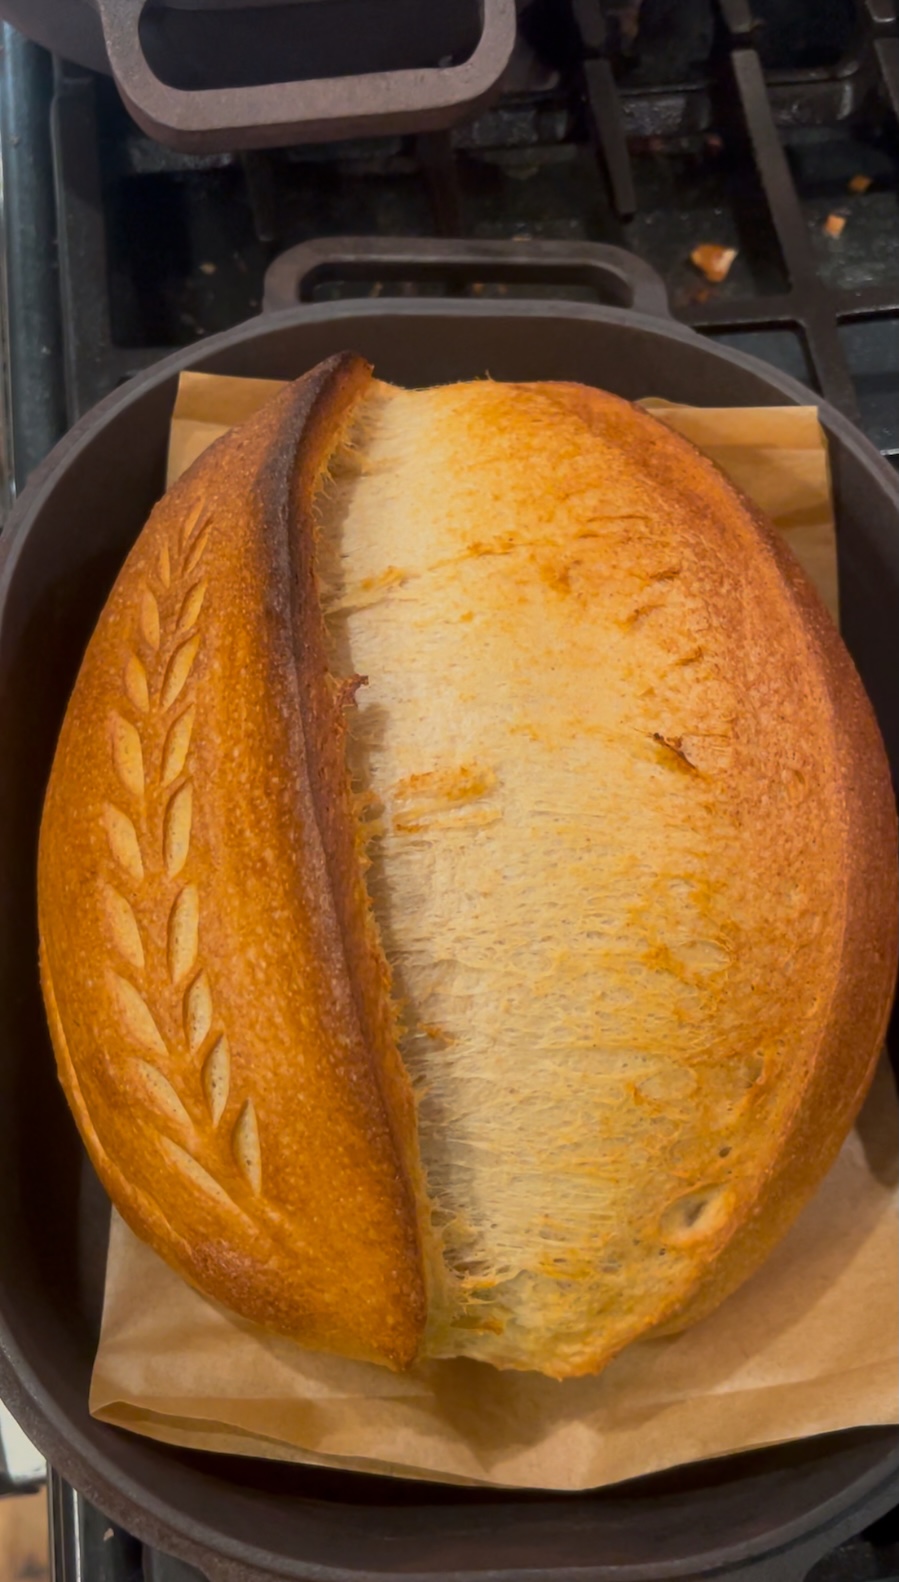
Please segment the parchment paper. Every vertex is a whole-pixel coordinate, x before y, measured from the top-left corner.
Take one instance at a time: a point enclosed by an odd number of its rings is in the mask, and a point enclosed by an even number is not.
[[[241,1320],[191,1290],[113,1215],[102,1331],[92,1382],[91,1409],[98,1418],[158,1439],[195,1448],[451,1481],[568,1490],[594,1487],[702,1458],[833,1430],[899,1421],[899,1121],[891,1073],[884,1062],[856,1128],[816,1197],[764,1268],[711,1317],[682,1335],[633,1345],[596,1378],[559,1383],[466,1361],[421,1364],[406,1374],[306,1352]],[[647,401],[646,405],[713,457],[776,522],[836,615],[836,561],[826,449],[814,408],[700,410]],[[170,482],[211,442],[278,388],[274,383],[183,374],[171,435]]]

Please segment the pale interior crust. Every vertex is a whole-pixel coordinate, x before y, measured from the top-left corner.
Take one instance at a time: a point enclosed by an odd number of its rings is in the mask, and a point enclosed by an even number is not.
[[[157,507],[121,573],[85,658],[62,732],[43,816],[39,872],[42,978],[62,1082],[101,1180],[133,1228],[195,1285],[242,1315],[314,1347],[403,1366],[419,1355],[462,1355],[563,1376],[597,1369],[634,1337],[707,1312],[758,1264],[815,1188],[845,1137],[874,1068],[892,995],[897,945],[896,825],[888,770],[873,715],[839,637],[787,552],[713,467],[679,437],[619,399],[575,386],[468,385],[414,393],[374,384],[358,358],[328,362],[210,450]]]
[[[710,463],[662,425],[614,397],[572,386],[483,384],[412,393],[376,388],[362,409],[352,452],[338,460],[322,512],[327,614],[337,669],[369,675],[349,724],[350,762],[369,823],[369,884],[404,1013],[403,1056],[418,1088],[421,1151],[451,1280],[432,1296],[426,1349],[563,1375],[598,1369],[623,1345],[679,1314],[709,1309],[752,1270],[782,1233],[833,1161],[872,1074],[889,1009],[896,953],[896,830],[887,766],[872,715],[839,637],[787,554]]]

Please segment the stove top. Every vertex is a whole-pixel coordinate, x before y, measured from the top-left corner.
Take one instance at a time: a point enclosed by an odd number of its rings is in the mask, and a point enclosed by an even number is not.
[[[118,382],[159,356],[260,311],[265,270],[279,251],[310,238],[344,235],[612,241],[643,256],[665,279],[673,313],[694,326],[779,364],[856,417],[885,455],[899,457],[899,137],[899,41],[894,0],[826,0],[812,11],[803,0],[673,0],[532,0],[521,5],[519,41],[498,102],[452,133],[239,153],[185,155],[151,142],[131,122],[111,81],[52,60],[9,30],[0,73],[10,340],[7,427],[14,485],[19,485],[61,432]],[[700,244],[735,251],[727,279],[710,284],[689,260]],[[414,280],[329,283],[325,293],[423,289]]]
[[[576,261],[578,244],[600,241],[628,248],[660,275],[677,319],[770,361],[843,408],[899,470],[899,26],[895,0],[521,0],[519,0],[519,37],[500,95],[491,108],[451,131],[350,143],[197,155],[178,154],[148,139],[130,120],[111,81],[52,58],[4,25],[0,42],[0,161],[3,184],[4,380],[0,429],[5,505],[64,431],[116,385],[165,354],[239,322],[262,309],[267,271],[283,252],[304,242],[363,237],[401,240],[401,265],[359,261],[359,249],[334,240],[328,267],[306,277],[304,299],[444,292],[597,298],[594,275],[536,258],[523,283],[515,252],[523,240],[554,241]],[[197,1572],[141,1547],[50,1472],[54,1582],[197,1582]],[[899,1576],[899,1512],[816,1563],[812,1582],[861,1582]],[[435,269],[424,241],[505,244],[479,279],[477,267]],[[701,245],[733,255],[724,279],[709,281],[690,259]]]

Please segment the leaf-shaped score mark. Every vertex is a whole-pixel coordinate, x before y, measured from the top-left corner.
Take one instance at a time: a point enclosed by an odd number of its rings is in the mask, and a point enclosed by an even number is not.
[[[187,681],[196,658],[200,643],[200,634],[195,634],[179,646],[172,655],[167,667],[161,694],[161,703],[164,710],[170,708],[180,695]]]
[[[149,707],[149,696],[146,670],[137,654],[131,654],[126,662],[124,674],[124,682],[127,695],[133,706],[142,714],[147,714]]]
[[[167,788],[178,777],[184,768],[191,739],[195,714],[195,708],[192,703],[175,721],[170,728],[166,737],[163,750],[161,775],[162,787]]]
[[[189,631],[196,623],[201,612],[207,588],[207,583],[204,579],[194,584],[188,591],[183,599],[178,619],[177,628],[179,634]]]
[[[170,911],[167,934],[167,950],[169,974],[172,983],[177,986],[192,970],[196,963],[198,951],[199,909],[198,891],[195,885],[189,883],[179,892]]]
[[[112,756],[116,773],[123,787],[136,797],[142,797],[145,789],[143,754],[140,735],[135,726],[119,714],[112,714],[110,725]]]
[[[105,803],[103,809],[102,816],[110,852],[117,863],[134,883],[141,883],[144,877],[144,869],[141,850],[134,824],[127,814],[113,804]]]
[[[185,1178],[201,1191],[233,1212],[234,1205],[222,1187],[196,1159],[173,1140],[162,1134],[159,1138],[160,1145],[171,1162]]]
[[[110,935],[116,948],[125,961],[138,972],[144,971],[145,961],[143,945],[135,914],[128,900],[112,885],[104,884],[101,892],[104,910]]]
[[[261,1189],[261,1152],[256,1114],[252,1100],[248,1099],[242,1107],[232,1133],[232,1152],[236,1163],[253,1191],[258,1194]]]
[[[187,780],[170,798],[165,810],[163,822],[163,852],[166,871],[170,878],[178,877],[183,868],[189,852],[192,824],[193,792],[191,782]]]
[[[190,548],[185,560],[184,569],[186,575],[191,575],[198,565],[205,551],[209,538],[211,529],[207,525],[198,535],[195,541]]]
[[[136,1044],[155,1054],[167,1054],[166,1047],[152,1014],[139,991],[126,978],[108,968],[107,980],[111,995],[124,1030]]]
[[[143,638],[154,653],[158,649],[161,637],[159,607],[155,596],[150,588],[145,588],[142,594],[140,608],[140,628]]]
[[[180,545],[182,553],[186,550],[198,529],[205,522],[206,508],[206,498],[202,495],[192,506],[185,515],[180,536]]]
[[[184,996],[183,1007],[183,1019],[186,1040],[191,1053],[196,1053],[202,1046],[211,1028],[213,1011],[210,987],[206,973],[201,971],[189,986]]]
[[[134,1058],[131,1062],[131,1068],[143,1087],[147,1096],[152,1104],[159,1112],[184,1130],[193,1133],[193,1124],[190,1116],[174,1087],[157,1067],[142,1059]]]
[[[203,1089],[210,1115],[214,1125],[218,1126],[227,1104],[230,1088],[231,1065],[230,1052],[227,1038],[223,1034],[216,1041],[206,1058],[203,1068]]]

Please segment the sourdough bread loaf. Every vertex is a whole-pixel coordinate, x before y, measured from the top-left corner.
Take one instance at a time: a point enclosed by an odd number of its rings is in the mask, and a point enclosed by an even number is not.
[[[326,362],[212,447],[159,503],[121,572],[89,646],[63,726],[45,805],[38,866],[42,982],[62,1081],[96,1169],[129,1224],[201,1292],[302,1344],[403,1367],[417,1358],[461,1355],[562,1377],[596,1370],[633,1339],[701,1317],[756,1268],[816,1187],[848,1132],[873,1072],[889,1010],[896,960],[896,825],[889,774],[873,715],[838,634],[782,544],[708,461],[649,416],[612,396],[577,386],[473,383],[411,393],[378,383],[357,357]]]

